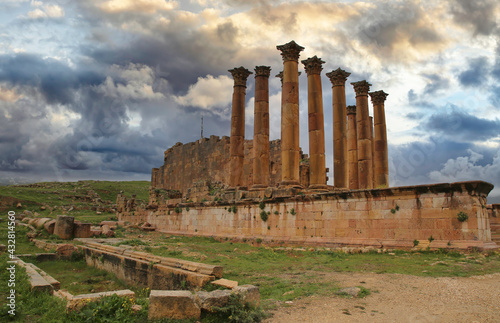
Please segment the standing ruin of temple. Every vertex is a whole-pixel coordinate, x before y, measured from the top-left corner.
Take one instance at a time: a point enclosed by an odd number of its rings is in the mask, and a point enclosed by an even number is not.
[[[361,246],[410,248],[416,245],[438,248],[499,248],[492,238],[492,227],[499,231],[498,210],[500,205],[487,205],[487,197],[494,185],[480,181],[396,187],[389,187],[388,147],[385,102],[388,94],[381,90],[370,92],[371,84],[366,80],[352,80],[356,105],[346,106],[346,82],[351,73],[339,68],[325,74],[332,83],[332,100],[331,104],[333,119],[333,138],[325,138],[324,112],[321,75],[325,62],[316,56],[301,60],[307,75],[307,109],[309,145],[309,155],[303,153],[299,145],[299,60],[303,47],[293,41],[277,47],[282,56],[283,70],[276,75],[281,79],[281,139],[269,141],[269,78],[272,68],[263,65],[255,66],[254,129],[253,140],[245,140],[245,110],[247,79],[253,72],[241,66],[229,70],[234,81],[231,114],[230,137],[211,136],[188,144],[178,143],[165,151],[164,164],[152,170],[150,194],[148,205],[136,206],[120,194],[117,199],[119,219],[137,223],[146,222],[167,233],[212,236],[224,238],[257,239],[271,243],[302,244],[336,246]],[[328,185],[325,145],[331,139],[333,143],[333,185]],[[373,116],[369,115],[369,96],[373,107]]]

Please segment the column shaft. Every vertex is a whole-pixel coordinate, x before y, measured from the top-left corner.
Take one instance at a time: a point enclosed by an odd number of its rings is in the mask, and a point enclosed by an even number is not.
[[[277,46],[278,50],[282,51],[282,55],[284,63],[283,72],[282,95],[281,138],[282,166],[282,181],[281,185],[300,185],[299,168],[300,157],[299,138],[299,99],[298,76],[298,62],[299,54],[304,48],[292,41],[284,45]]]
[[[338,68],[338,69],[326,74],[329,77],[332,84],[332,96],[333,118],[333,138],[334,160],[333,176],[334,178],[334,186],[340,188],[347,188],[349,179],[348,172],[348,158],[346,122],[346,107],[345,86],[345,82],[350,73]]]
[[[384,102],[388,94],[382,91],[370,92],[373,105],[374,123],[374,177],[375,187],[389,187],[389,181],[387,137]]]
[[[358,179],[359,189],[369,189],[373,188],[372,173],[372,145],[370,139],[370,132],[368,102],[368,92],[371,84],[365,81],[360,81],[358,82],[351,83],[354,87],[356,94],[356,103],[357,137],[358,165]]]
[[[229,70],[234,79],[233,95],[232,102],[231,128],[230,145],[230,173],[229,186],[232,188],[242,187],[244,184],[243,174],[245,129],[245,105],[246,83],[247,77],[253,73],[242,67]]]
[[[266,66],[257,66],[255,69],[255,95],[254,118],[253,156],[253,189],[268,187],[270,179],[269,170],[269,120],[269,83],[270,67]]]
[[[302,61],[307,74],[308,82],[308,116],[309,142],[310,184],[309,188],[314,189],[326,189],[325,145],[324,132],[324,125],[323,104],[321,78],[321,73],[323,61],[319,58],[315,56]]]
[[[348,161],[348,189],[359,189],[358,180],[358,164],[357,147],[356,112],[356,106],[348,106],[346,110],[347,110],[347,139]]]
[[[371,177],[372,188],[376,188],[374,178],[375,174],[374,163],[374,146],[373,133],[374,127],[373,122],[373,118],[371,115],[369,118],[369,128],[370,126],[369,133],[369,137],[371,145],[371,149],[372,153],[371,158]]]

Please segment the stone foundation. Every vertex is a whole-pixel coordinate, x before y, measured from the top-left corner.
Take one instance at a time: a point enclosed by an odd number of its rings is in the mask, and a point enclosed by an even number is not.
[[[328,192],[309,195],[273,196],[266,200],[250,199],[231,202],[211,202],[184,204],[160,204],[152,208],[135,210],[118,214],[120,220],[136,223],[147,222],[155,226],[159,230],[170,234],[227,237],[242,239],[261,239],[266,242],[301,245],[348,246],[364,246],[406,248],[413,248],[414,240],[425,241],[432,240],[430,247],[464,249],[473,247],[484,248],[496,248],[497,246],[491,239],[490,223],[485,199],[494,185],[480,181],[446,184],[441,184],[336,192]],[[465,222],[460,222],[457,215],[461,212],[467,213],[468,218]],[[263,221],[261,215],[263,211],[267,214],[267,220]],[[263,210],[258,205],[262,200],[266,204]]]

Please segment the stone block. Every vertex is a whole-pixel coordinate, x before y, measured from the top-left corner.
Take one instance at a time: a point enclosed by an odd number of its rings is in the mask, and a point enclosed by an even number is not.
[[[89,223],[76,223],[75,221],[74,230],[74,237],[77,238],[89,238],[92,236],[91,229],[91,224]]]
[[[60,215],[58,215],[56,221],[54,229],[54,234],[58,236],[62,239],[72,239],[73,237],[74,223],[74,217],[70,216]]]
[[[232,289],[232,293],[234,293],[238,295],[241,295],[243,303],[249,303],[254,306],[259,306],[260,302],[260,292],[258,287],[253,285],[240,285],[242,286],[237,286]]]
[[[223,307],[228,303],[231,292],[230,290],[214,290],[216,291],[209,292],[201,291],[197,292],[195,298],[200,308],[204,310],[212,312],[214,307]]]
[[[109,237],[113,237],[115,234],[114,232],[109,225],[104,225],[100,228],[102,229],[102,234],[103,234]]]
[[[189,291],[174,291],[152,290],[149,297],[149,312],[148,319],[150,320],[166,318],[175,319],[199,319],[201,315],[201,310],[197,303],[193,294]]]
[[[44,227],[47,232],[51,235],[54,234],[54,231],[56,220],[52,219],[51,220],[44,223]]]
[[[215,285],[220,286],[227,288],[232,289],[237,286],[238,286],[238,282],[236,281],[225,279],[221,279],[210,282]]]
[[[57,246],[56,253],[61,257],[65,257],[67,258],[71,256],[73,252],[77,251],[77,249],[74,245],[70,244],[60,244]]]

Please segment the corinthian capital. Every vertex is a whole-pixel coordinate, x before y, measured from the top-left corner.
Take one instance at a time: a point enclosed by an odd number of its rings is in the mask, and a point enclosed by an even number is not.
[[[369,94],[371,98],[373,104],[380,104],[384,103],[388,94],[386,93],[382,90],[378,91],[370,92]]]
[[[354,114],[356,114],[356,105],[351,105],[346,107],[347,113],[347,115]]]
[[[254,73],[241,66],[240,67],[229,70],[228,70],[231,74],[234,80],[234,86],[245,86],[246,88],[246,82],[249,75]]]
[[[270,66],[256,66],[254,70],[255,72],[255,76],[263,76],[268,77],[270,76],[270,72],[271,68]]]
[[[308,75],[311,74],[320,74],[323,68],[322,67],[322,63],[326,63],[316,56],[301,61],[304,65],[305,70]]]
[[[369,89],[372,84],[369,83],[365,80],[361,80],[363,81],[353,82],[350,84],[353,85],[356,96],[362,95],[366,95],[367,97]]]
[[[347,77],[351,75],[351,73],[345,71],[340,68],[336,69],[338,70],[334,70],[328,73],[326,73],[326,75],[330,80],[332,84],[332,86],[340,86],[345,85],[345,83],[347,79]]]
[[[277,49],[281,51],[281,54],[284,62],[287,61],[293,61],[298,62],[299,57],[300,53],[305,48],[295,43],[292,39],[292,41],[286,44],[277,46]]]

